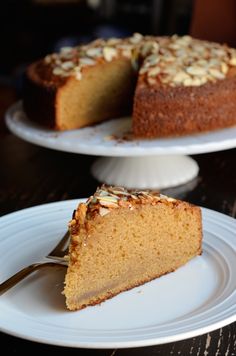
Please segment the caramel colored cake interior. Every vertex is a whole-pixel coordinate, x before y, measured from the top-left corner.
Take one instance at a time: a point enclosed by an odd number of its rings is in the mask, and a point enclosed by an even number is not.
[[[64,87],[60,92],[57,99],[60,103],[57,108],[58,118],[58,127],[65,129],[69,129],[72,127],[84,127],[108,119],[121,116],[131,110],[131,99],[134,93],[134,83],[135,83],[133,70],[130,61],[124,58],[107,63],[99,63],[95,66],[84,72],[85,80],[79,85],[75,85],[79,82],[74,78],[70,78]],[[68,117],[71,119],[68,125]],[[79,116],[78,114],[79,107]]]
[[[70,223],[71,239],[68,270],[66,275],[64,292],[67,306],[70,310],[78,310],[90,305],[95,305],[124,291],[128,290],[174,270],[183,265],[193,257],[201,254],[202,230],[200,208],[181,201],[166,197],[156,192],[146,191],[127,191],[122,188],[102,186],[87,202],[79,205]]]

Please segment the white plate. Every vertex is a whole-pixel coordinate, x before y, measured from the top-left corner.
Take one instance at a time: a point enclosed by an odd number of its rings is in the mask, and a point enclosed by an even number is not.
[[[9,109],[6,114],[6,122],[9,129],[15,134],[25,140],[38,145],[58,150],[76,153],[104,156],[116,156],[120,157],[164,155],[173,155],[194,154],[218,151],[236,147],[236,127],[221,130],[208,133],[174,138],[146,140],[136,140],[120,142],[116,140],[106,140],[110,135],[114,135],[122,137],[131,127],[131,121],[130,117],[111,120],[95,126],[75,130],[60,132],[47,129],[35,124],[28,120],[22,108],[22,103],[18,102]]]
[[[51,344],[75,347],[98,348],[116,348],[145,346],[171,342],[199,335],[221,327],[236,320],[236,281],[235,277],[236,259],[236,220],[211,210],[203,209],[204,234],[203,255],[195,258],[175,272],[162,277],[144,285],[123,293],[97,306],[87,308],[77,312],[70,312],[65,309],[64,298],[61,294],[63,286],[63,270],[46,270],[35,274],[7,293],[0,297],[0,328],[4,332],[27,339]],[[24,266],[42,257],[54,246],[58,239],[65,232],[65,228],[73,210],[77,206],[78,200],[73,200],[49,204],[35,207],[4,216],[0,220],[0,229],[1,233],[0,244],[0,275],[1,281]]]

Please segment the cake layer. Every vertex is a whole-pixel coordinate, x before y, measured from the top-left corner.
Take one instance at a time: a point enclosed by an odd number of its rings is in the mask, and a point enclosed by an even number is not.
[[[78,310],[90,305],[94,305],[125,291],[175,270],[189,261],[193,257],[201,254],[202,230],[200,209],[187,203],[160,195],[155,192],[145,191],[141,192],[135,191],[130,192],[120,188],[102,186],[86,204],[80,204],[74,215],[74,219],[70,222],[71,238],[69,265],[65,281],[65,292],[67,307],[72,310]]]
[[[66,47],[56,54],[52,54],[33,64],[27,69],[24,102],[24,107],[29,118],[58,130],[66,130],[79,128],[132,113],[133,106],[132,123],[134,137],[150,138],[155,137],[178,136],[224,128],[236,125],[236,117],[234,113],[236,109],[235,93],[236,79],[236,50],[220,44],[194,39],[189,36],[180,36],[163,37],[143,36],[136,33],[131,37],[124,39],[113,38],[106,40],[99,39],[86,45],[71,48]]]

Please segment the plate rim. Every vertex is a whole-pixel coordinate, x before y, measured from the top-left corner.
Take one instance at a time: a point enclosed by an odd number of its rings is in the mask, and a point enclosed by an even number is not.
[[[125,348],[140,347],[164,344],[182,340],[201,335],[227,325],[235,321],[236,319],[236,314],[234,314],[208,325],[198,327],[192,330],[181,332],[173,335],[159,336],[146,339],[129,341],[96,341],[92,343],[87,341],[72,342],[72,339],[66,340],[56,339],[51,340],[49,336],[48,340],[43,337],[28,335],[23,332],[17,332],[12,329],[3,328],[0,321],[0,330],[8,334],[27,340],[59,346],[96,349]],[[26,208],[1,216],[0,221],[0,225],[8,220],[14,218],[19,215],[24,214],[42,209],[46,207],[51,208],[61,206],[62,210],[65,210],[71,206],[75,206],[87,198],[80,198],[78,199],[73,199],[41,204]],[[236,220],[234,218],[217,211],[207,208],[201,207],[203,215],[203,222],[206,220],[208,215],[218,215],[219,218],[235,224]],[[236,240],[235,245],[236,247]]]

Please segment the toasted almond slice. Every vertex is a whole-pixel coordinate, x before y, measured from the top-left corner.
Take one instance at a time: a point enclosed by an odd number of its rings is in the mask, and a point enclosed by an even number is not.
[[[102,56],[102,48],[100,47],[93,47],[95,48],[91,47],[93,48],[88,48],[86,51],[87,56],[94,58]]]
[[[117,198],[109,196],[109,195],[104,196],[106,195],[102,196],[97,196],[97,199],[101,202],[105,202],[103,201],[117,203],[118,199],[118,196]]]
[[[99,207],[99,214],[102,216],[104,216],[108,214],[109,212],[110,214],[110,210],[106,208],[102,207]]]
[[[143,36],[139,33],[133,33],[135,34],[131,37],[130,37],[129,41],[133,44],[137,44],[138,43],[142,40]]]
[[[91,58],[87,57],[82,57],[79,59],[79,63],[82,65],[84,65],[87,66],[85,65],[91,66],[96,64],[96,61]]]
[[[60,49],[60,53],[67,53],[73,51],[73,47],[68,46],[64,46],[66,47],[63,47]]]
[[[117,50],[115,48],[109,47],[104,47],[103,50],[103,56],[105,60],[109,62],[112,61],[113,58],[117,56]]]
[[[221,65],[221,70],[223,74],[227,74],[228,70],[228,65],[226,63],[222,62]]]
[[[105,206],[103,207],[114,208],[118,208],[118,203],[111,202],[103,200],[100,200],[100,205]]]
[[[190,66],[186,68],[186,72],[189,74],[198,76],[202,76],[207,74],[207,69],[203,67],[199,66]]]
[[[236,66],[236,57],[232,57],[229,61],[229,64],[233,66]]]
[[[189,75],[183,71],[179,71],[173,78],[173,82],[176,83],[182,83],[185,81],[183,80],[189,79]]]
[[[154,77],[158,75],[161,71],[161,68],[159,67],[153,67],[149,69],[148,72],[148,76]]]
[[[69,70],[74,68],[75,64],[71,61],[66,61],[62,63],[61,66],[64,70]]]
[[[64,72],[62,68],[60,67],[55,67],[52,72],[53,72],[54,75],[58,75],[59,76],[64,74]]]
[[[82,74],[78,69],[75,73],[75,77],[77,80],[81,80],[82,78]]]
[[[210,75],[217,79],[224,79],[225,77],[225,76],[220,70],[213,68],[209,68],[209,69],[208,71]]]

